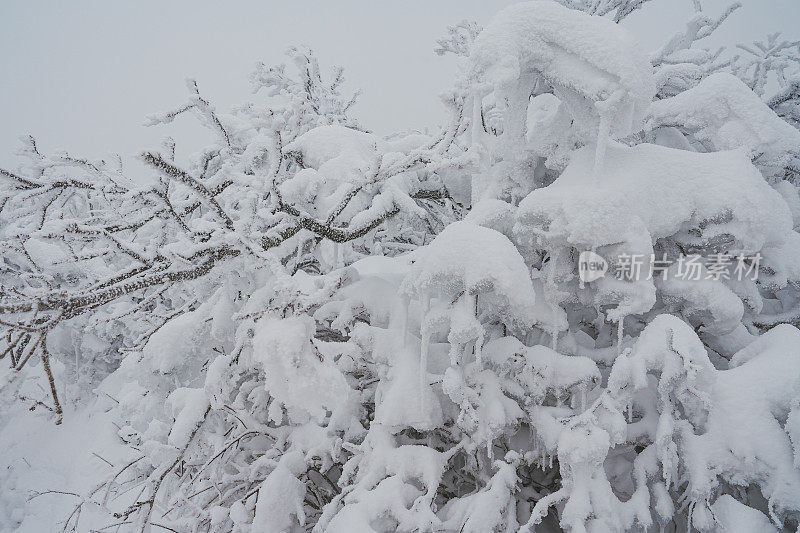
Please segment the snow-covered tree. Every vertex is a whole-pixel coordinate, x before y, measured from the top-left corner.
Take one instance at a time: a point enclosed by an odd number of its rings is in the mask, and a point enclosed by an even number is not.
[[[188,102],[148,121],[159,125],[191,112],[216,135],[216,142],[183,161],[176,160],[174,141],[141,156],[154,175],[145,185],[126,178],[123,168],[62,154],[43,155],[32,139],[26,140],[27,168],[0,172],[7,185],[0,199],[2,357],[11,361],[0,385],[8,435],[19,421],[14,404],[53,412],[53,421],[67,426],[80,416],[107,411],[115,424],[112,458],[75,487],[39,486],[27,505],[66,500],[71,512],[60,518],[64,530],[263,532],[332,531],[790,531],[800,521],[800,198],[800,132],[797,127],[797,44],[771,36],[739,55],[700,48],[738,5],[710,18],[694,0],[695,15],[662,48],[647,56],[619,22],[648,1],[532,1],[504,9],[483,29],[470,21],[454,25],[435,51],[462,56],[462,71],[444,100],[452,120],[434,136],[406,133],[380,139],[347,116],[354,99],[341,94],[342,70],[325,77],[310,50],[289,50],[295,68],[257,66],[254,89],[268,92],[269,106],[248,104],[220,114],[190,81]],[[25,502],[12,490],[0,502],[0,526],[25,524]],[[579,277],[583,253],[612,265],[605,277]],[[19,471],[9,467],[0,479],[13,488],[21,484]],[[45,380],[28,371],[41,364]]]

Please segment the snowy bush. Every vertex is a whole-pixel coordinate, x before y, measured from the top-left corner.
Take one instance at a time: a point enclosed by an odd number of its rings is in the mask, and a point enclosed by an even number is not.
[[[772,35],[734,57],[702,46],[738,5],[710,18],[695,0],[695,15],[662,48],[647,56],[620,22],[648,0],[536,0],[502,10],[484,29],[468,20],[451,27],[436,52],[463,56],[461,73],[444,100],[452,119],[433,136],[406,131],[384,139],[364,129],[347,115],[355,98],[341,94],[342,69],[325,76],[310,50],[289,49],[290,67],[257,65],[253,88],[267,93],[270,107],[249,104],[219,113],[190,80],[188,101],[147,121],[166,125],[183,112],[193,114],[217,139],[182,162],[172,141],[140,155],[153,179],[135,183],[120,164],[41,152],[33,138],[25,139],[26,167],[0,173],[0,317],[2,372],[0,528],[7,530],[275,532],[432,531],[790,531],[800,520],[800,341],[800,130],[800,47]],[[618,262],[596,281],[578,277],[582,251],[606,259],[644,257],[641,275],[627,275]],[[70,467],[49,458],[58,445],[73,455]],[[680,278],[691,255],[696,279]],[[53,423],[38,427],[24,407]],[[732,259],[731,272],[719,270],[721,258]],[[657,259],[666,263],[661,271],[646,272]],[[53,442],[30,442],[37,430]]]

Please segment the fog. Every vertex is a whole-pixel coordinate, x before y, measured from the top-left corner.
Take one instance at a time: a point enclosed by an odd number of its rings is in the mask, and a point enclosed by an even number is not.
[[[137,2],[5,0],[0,7],[0,165],[16,167],[20,135],[33,134],[45,150],[60,149],[95,159],[119,152],[128,163],[141,149],[157,147],[166,134],[177,138],[179,156],[197,150],[206,140],[204,131],[193,125],[190,117],[181,118],[171,127],[146,128],[141,124],[148,114],[181,104],[187,94],[184,79],[195,77],[204,96],[223,111],[236,104],[263,98],[252,94],[247,77],[256,62],[280,63],[287,46],[305,44],[316,52],[324,68],[336,63],[345,67],[347,90],[362,89],[354,114],[364,127],[382,133],[412,128],[423,129],[442,123],[445,111],[437,96],[449,87],[457,71],[455,57],[434,55],[435,40],[445,34],[447,26],[466,18],[485,24],[496,11],[513,2],[445,1],[428,2],[417,0],[391,3],[354,0],[331,2],[298,1],[282,2],[141,1]],[[777,30],[789,38],[799,38],[800,3],[796,0],[745,0],[745,6],[728,20],[714,45],[753,41]],[[693,11],[691,0],[654,0],[624,22],[647,49],[657,49]],[[717,15],[728,2],[703,0],[707,13]],[[134,173],[142,172],[134,163]]]

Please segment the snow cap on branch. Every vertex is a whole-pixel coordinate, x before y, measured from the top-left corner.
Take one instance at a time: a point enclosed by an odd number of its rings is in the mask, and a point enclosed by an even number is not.
[[[537,320],[535,313],[535,294],[527,268],[522,257],[507,237],[494,230],[463,221],[451,224],[424,249],[414,267],[401,286],[401,291],[410,296],[421,298],[425,295],[443,295],[456,296],[463,291],[472,294],[486,294],[498,298],[496,309],[497,313],[523,328],[533,325]]]
[[[612,21],[567,8],[548,0],[537,0],[512,6],[500,12],[481,33],[476,40],[470,58],[471,73],[478,82],[493,84],[496,91],[512,87],[524,76],[535,75],[551,85],[559,98],[567,102],[574,117],[585,124],[587,131],[596,130],[599,116],[608,118],[611,136],[624,137],[631,133],[642,119],[655,92],[651,65],[627,31]]]

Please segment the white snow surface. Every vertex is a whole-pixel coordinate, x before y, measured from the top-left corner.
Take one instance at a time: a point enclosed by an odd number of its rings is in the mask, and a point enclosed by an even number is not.
[[[311,53],[292,50],[300,81],[291,80],[283,67],[260,67],[255,80],[288,106],[276,110],[247,105],[229,115],[216,112],[190,81],[189,106],[155,120],[163,123],[190,109],[218,135],[218,143],[190,157],[185,175],[168,168],[184,164],[175,154],[156,165],[164,190],[123,189],[100,163],[43,154],[28,140],[30,181],[3,170],[1,178],[18,188],[0,195],[0,531],[208,531],[212,533],[490,532],[777,531],[792,529],[800,512],[800,190],[797,183],[800,135],[739,79],[721,72],[713,52],[692,46],[716,24],[699,11],[654,60],[662,81],[656,102],[653,68],[624,26],[586,12],[623,13],[639,0],[534,0],[504,9],[481,32],[470,22],[454,26],[463,73],[443,100],[452,112],[452,123],[433,135],[407,131],[384,139],[359,127],[347,115],[339,69],[327,83]],[[644,279],[653,252],[760,255],[758,279],[712,279],[707,261],[696,279],[679,279],[675,263],[664,278]],[[611,261],[629,253],[646,261],[638,279],[579,280],[576,259],[589,250]]]

